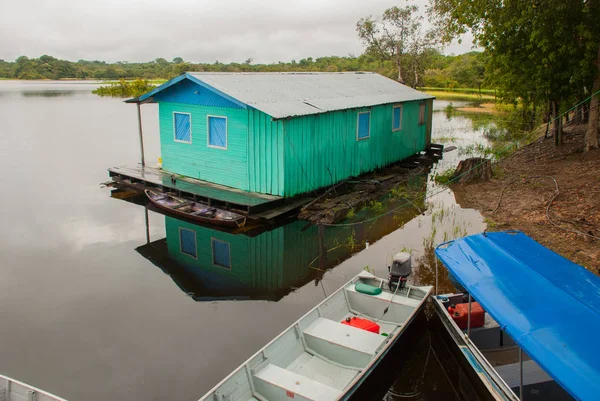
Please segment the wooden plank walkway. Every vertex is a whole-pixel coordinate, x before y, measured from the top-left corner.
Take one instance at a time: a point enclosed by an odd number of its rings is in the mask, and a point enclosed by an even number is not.
[[[249,212],[252,208],[264,210],[283,202],[283,197],[265,194],[249,192],[213,183],[192,178],[169,173],[157,168],[145,166],[138,165],[134,166],[127,166],[113,167],[108,169],[110,175],[114,181],[124,184],[151,186],[170,189],[192,197],[198,197],[209,202],[216,201],[228,205],[234,205],[241,206]],[[173,176],[176,179],[174,184],[172,180]]]

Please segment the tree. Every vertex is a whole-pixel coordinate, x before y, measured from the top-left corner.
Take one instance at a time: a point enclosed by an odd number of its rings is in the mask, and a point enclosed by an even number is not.
[[[183,58],[179,57],[176,57],[171,61],[175,64],[180,64],[184,63],[184,62]]]
[[[395,65],[397,69],[397,78],[400,83],[404,83],[405,79],[403,75],[403,64],[406,53],[418,47],[418,43],[421,24],[423,18],[415,14],[418,12],[418,6],[414,5],[409,5],[403,8],[396,6],[385,10],[382,16],[376,19],[371,16],[365,18],[361,18],[356,25],[356,30],[360,38],[367,47],[367,53],[374,54],[383,59],[392,61]]]
[[[595,77],[600,71],[596,66],[600,31],[600,7],[597,1],[583,0],[536,0],[532,1],[510,0],[431,0],[430,15],[434,20],[434,25],[440,27],[443,37],[447,41],[469,30],[473,33],[476,44],[484,47],[489,55],[487,67],[492,73],[493,84],[498,87],[500,97],[515,102],[518,98],[523,105],[523,116],[533,121],[540,108],[550,107],[553,113],[555,142],[561,144],[561,113],[565,111],[564,105],[575,102],[581,93],[589,94]],[[587,134],[585,143],[594,146],[594,141],[590,141]]]

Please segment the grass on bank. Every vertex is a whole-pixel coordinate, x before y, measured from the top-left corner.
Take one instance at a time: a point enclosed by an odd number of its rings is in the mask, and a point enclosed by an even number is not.
[[[420,90],[425,92],[429,91],[446,92],[467,93],[486,94],[495,94],[495,89],[489,89],[467,88],[456,88],[434,87],[421,87]]]
[[[420,89],[424,92],[441,100],[458,100],[478,102],[488,101],[493,101],[497,98],[493,94],[485,93],[480,94],[478,93],[469,93],[453,92],[433,90]]]

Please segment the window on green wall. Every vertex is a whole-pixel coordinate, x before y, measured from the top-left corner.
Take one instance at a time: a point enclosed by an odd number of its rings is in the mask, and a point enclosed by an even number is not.
[[[227,149],[227,117],[211,116],[207,116],[208,136],[208,147],[222,149]]]
[[[392,131],[397,131],[401,130],[402,126],[402,105],[395,105],[394,107],[393,105],[392,126]]]
[[[366,139],[370,137],[370,111],[365,112],[359,112],[357,116],[357,140]]]
[[[192,143],[191,126],[191,116],[189,113],[173,112],[174,136],[174,140],[177,142]]]
[[[229,269],[231,269],[231,262],[230,243],[213,238],[211,240],[213,261],[213,265]]]
[[[180,243],[180,251],[184,254],[192,257],[197,258],[196,233],[192,230],[179,227]]]

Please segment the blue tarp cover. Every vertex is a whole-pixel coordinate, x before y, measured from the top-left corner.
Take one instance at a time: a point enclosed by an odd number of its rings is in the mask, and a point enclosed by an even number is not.
[[[513,231],[478,234],[441,244],[436,250],[436,254],[448,269],[456,278],[519,345],[541,367],[575,398],[583,400],[600,400],[600,278],[578,265],[549,250],[521,232]]]

